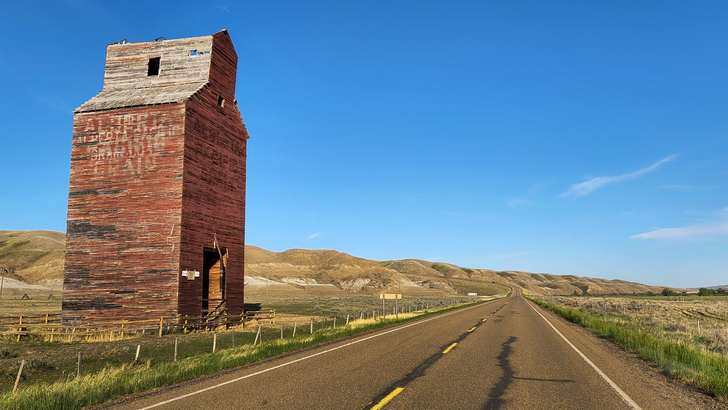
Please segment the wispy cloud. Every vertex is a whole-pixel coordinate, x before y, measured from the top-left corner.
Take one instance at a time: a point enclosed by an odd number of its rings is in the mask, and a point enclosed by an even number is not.
[[[501,259],[508,259],[526,255],[533,253],[534,252],[526,251],[521,251],[523,252],[509,253],[494,255],[494,258]]]
[[[728,218],[728,207],[715,213],[721,220],[697,224],[676,228],[659,228],[652,231],[630,236],[634,239],[673,239],[678,240],[682,239],[701,240],[712,239],[723,236],[728,236],[728,224],[726,221]]]
[[[677,158],[677,154],[665,158],[646,168],[622,175],[614,176],[605,176],[597,177],[581,183],[573,184],[567,192],[560,195],[563,196],[567,196],[578,197],[586,195],[608,184],[622,182],[639,176],[652,171],[656,169],[663,164],[671,161]]]
[[[307,236],[306,239],[309,240],[314,239],[321,236],[321,233],[317,232]]]
[[[631,238],[640,239],[710,239],[719,236],[728,236],[728,223],[715,225],[697,225],[678,228],[662,228],[636,235],[631,236]]]

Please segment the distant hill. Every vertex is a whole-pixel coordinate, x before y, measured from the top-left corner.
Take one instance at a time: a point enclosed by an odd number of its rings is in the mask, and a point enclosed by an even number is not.
[[[34,231],[0,231],[0,272],[13,279],[34,285],[40,285],[55,290],[61,290],[64,260],[65,234],[61,232],[45,230],[38,230]]]
[[[502,293],[505,285],[522,287],[527,293],[552,295],[595,294],[662,292],[663,287],[646,285],[620,280],[609,280],[568,275],[564,276],[513,271],[500,271],[467,268],[447,263],[411,259],[387,261],[376,261],[359,258],[333,250],[315,250],[293,249],[282,252],[274,252],[246,244],[246,293],[268,292],[273,293],[322,292],[335,294],[341,292],[379,293],[383,291],[412,294],[465,294],[471,292],[483,295]]]
[[[292,249],[281,252],[275,252],[246,244],[246,293],[293,294],[303,293],[336,294],[395,292],[408,294],[441,295],[476,293],[483,295],[504,293],[506,286],[519,286],[528,293],[568,295],[586,292],[590,294],[662,292],[663,287],[646,285],[620,280],[611,280],[565,275],[467,268],[447,263],[410,259],[383,261],[368,260],[333,250],[316,250]],[[61,232],[40,230],[36,231],[0,231],[0,270],[6,277],[32,285],[38,285],[55,290],[62,289],[65,234]]]

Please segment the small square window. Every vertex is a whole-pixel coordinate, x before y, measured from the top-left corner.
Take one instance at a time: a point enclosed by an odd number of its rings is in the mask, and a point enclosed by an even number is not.
[[[150,58],[148,64],[148,76],[156,76],[159,74],[160,64],[161,57],[157,57],[153,58]]]

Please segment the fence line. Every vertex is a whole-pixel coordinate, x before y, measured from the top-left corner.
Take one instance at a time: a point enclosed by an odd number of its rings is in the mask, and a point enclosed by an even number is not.
[[[107,334],[111,337],[115,334],[122,336],[129,334],[135,334],[158,331],[160,337],[165,332],[178,331],[186,332],[203,329],[207,330],[241,324],[245,327],[246,322],[252,322],[261,323],[266,320],[272,325],[276,319],[275,310],[245,312],[241,315],[229,315],[225,314],[215,317],[180,315],[172,317],[162,317],[134,320],[122,320],[70,325],[62,325],[60,314],[37,316],[16,316],[0,318],[0,336],[17,336],[19,341],[21,336],[46,336],[52,339],[57,336],[91,337],[102,334]]]
[[[24,336],[32,336],[49,337],[51,342],[57,337],[87,338],[87,340],[107,333],[110,339],[116,335],[123,337],[129,334],[159,333],[160,338],[164,333],[179,332],[187,333],[191,331],[227,328],[233,325],[240,325],[244,328],[252,324],[259,325],[265,322],[273,325],[276,320],[276,310],[246,311],[241,315],[229,315],[225,312],[217,316],[200,316],[182,315],[135,320],[119,320],[96,323],[81,323],[70,325],[61,323],[61,314],[51,314],[32,316],[20,316],[0,317],[0,336],[17,336],[17,342]],[[395,307],[387,308],[389,314],[402,314],[414,311],[425,310],[464,302],[463,298],[452,298],[428,303],[402,304],[397,310]],[[381,319],[385,317],[384,311],[380,309],[362,311],[357,314],[341,314],[342,319],[348,316],[361,319]],[[332,321],[335,328],[337,314],[329,317]],[[326,318],[321,323],[321,329],[326,327]]]

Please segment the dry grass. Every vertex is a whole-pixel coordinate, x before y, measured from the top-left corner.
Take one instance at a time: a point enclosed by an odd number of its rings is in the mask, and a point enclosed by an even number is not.
[[[612,317],[636,325],[642,325],[643,330],[661,338],[687,344],[701,351],[722,354],[728,356],[728,298],[669,297],[576,297],[555,297],[540,296],[539,298],[555,305],[577,306],[580,310],[594,314]]]
[[[42,298],[28,300],[12,299],[0,299],[0,316],[6,317],[9,316],[17,316],[21,315],[28,316],[41,316],[47,314],[61,314],[61,297],[52,299]]]

